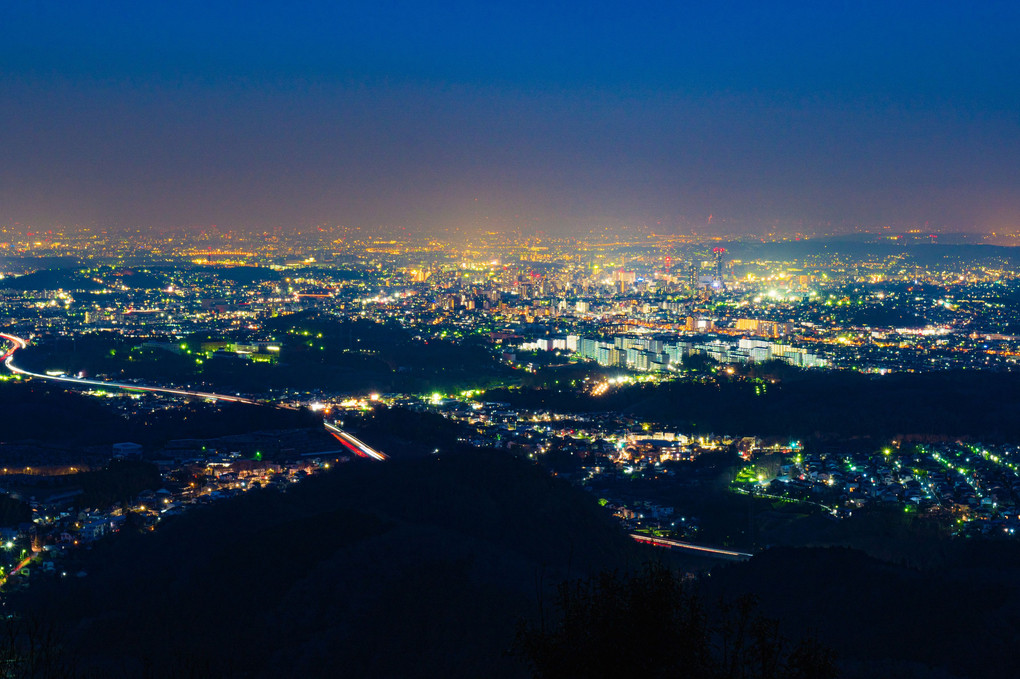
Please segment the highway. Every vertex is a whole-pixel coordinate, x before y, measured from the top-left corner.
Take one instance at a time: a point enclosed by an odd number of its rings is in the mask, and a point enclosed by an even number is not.
[[[669,539],[649,536],[638,534],[630,534],[631,538],[639,542],[667,548],[676,548],[699,552],[707,555],[723,558],[744,560],[751,557],[753,554],[700,545]]]
[[[91,387],[112,388],[159,393],[216,401],[234,402],[255,405],[265,405],[255,400],[239,396],[162,387],[139,386],[135,384],[39,374],[19,368],[13,364],[13,354],[19,349],[25,348],[29,342],[21,338],[1,332],[0,337],[12,343],[14,346],[1,355],[0,359],[11,372],[20,375],[44,380],[61,382],[79,387]],[[375,450],[363,442],[332,424],[324,422],[325,428],[347,448],[359,456],[381,461],[388,459],[387,455]]]
[[[171,388],[142,386],[134,384],[50,375],[34,373],[17,367],[13,363],[13,355],[16,350],[27,346],[27,342],[19,337],[0,332],[0,337],[14,343],[15,347],[3,354],[4,364],[12,373],[44,380],[57,381],[85,387],[100,387],[163,393],[188,397],[194,397],[214,401],[224,401],[258,405],[257,401],[238,396],[184,390]]]
[[[206,400],[233,402],[258,405],[258,401],[238,396],[161,387],[138,386],[134,384],[38,374],[19,368],[13,364],[13,354],[19,349],[25,348],[28,343],[19,337],[0,332],[0,337],[12,343],[13,347],[0,356],[7,368],[15,374],[45,380],[62,382],[73,386],[114,388],[162,393],[186,397],[201,398]],[[689,550],[720,558],[737,559],[750,558],[751,554],[668,539],[635,534],[629,536],[637,541],[662,547]],[[325,429],[347,449],[358,456],[380,461],[388,459],[387,455],[372,448],[355,437],[329,422],[323,422]]]
[[[363,442],[332,424],[325,422],[324,426],[340,443],[360,457],[366,457],[380,461],[387,459],[386,455],[373,449]]]

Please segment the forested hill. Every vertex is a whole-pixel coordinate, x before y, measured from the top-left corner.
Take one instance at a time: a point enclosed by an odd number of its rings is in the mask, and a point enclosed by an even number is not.
[[[162,668],[154,676],[490,676],[520,676],[525,668],[507,655],[519,618],[537,615],[540,592],[551,603],[553,586],[568,576],[585,576],[602,569],[636,567],[646,555],[615,526],[589,495],[551,477],[532,464],[500,454],[478,451],[377,464],[352,462],[327,475],[314,477],[286,492],[260,491],[186,514],[150,534],[121,535],[102,541],[77,564],[89,576],[51,581],[32,590],[19,604],[55,623],[77,671],[96,671],[105,676],[142,676],[147,668]]]
[[[810,632],[837,654],[845,679],[862,679],[891,676],[930,679],[972,678],[977,679],[1005,679],[1017,676],[1013,649],[1020,631],[1017,613],[1020,601],[1020,547],[1011,541],[959,541],[947,546],[947,556],[936,566],[920,569],[892,564],[846,548],[780,548],[767,550],[744,563],[718,567],[705,582],[705,600],[716,601],[720,598],[732,600],[749,593],[759,601],[762,612],[781,622],[781,632],[793,636]]]
[[[624,411],[640,418],[676,425],[687,431],[807,438],[816,437],[971,437],[984,441],[1020,441],[1020,378],[1020,374],[967,371],[877,376],[845,372],[792,371],[782,379],[740,379],[712,375],[703,380],[629,386],[595,397],[566,389],[501,389],[488,392],[484,398],[523,407],[553,407],[562,412]]]
[[[0,410],[4,415],[0,431],[0,442],[38,441],[52,443],[83,445],[107,444],[122,441],[133,441],[155,448],[175,438],[210,438],[267,429],[314,428],[321,427],[321,418],[307,410],[291,410],[239,403],[212,403],[195,402],[182,406],[171,404],[162,409],[123,416],[94,398],[56,386],[33,380],[29,382],[0,382]]]

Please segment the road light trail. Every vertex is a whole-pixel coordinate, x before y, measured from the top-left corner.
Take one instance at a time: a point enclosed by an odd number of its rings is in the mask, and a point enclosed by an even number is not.
[[[25,348],[27,344],[26,340],[4,333],[0,333],[0,337],[12,342],[16,345],[2,356],[5,366],[13,373],[45,380],[57,381],[77,385],[88,386],[105,387],[161,393],[202,398],[207,400],[235,402],[256,405],[260,402],[244,397],[206,392],[193,391],[163,387],[140,386],[135,384],[57,376],[36,373],[19,368],[13,364],[13,354],[16,350]]]
[[[4,363],[12,373],[44,380],[57,381],[79,386],[88,386],[101,387],[169,394],[190,397],[195,397],[213,401],[220,401],[235,402],[254,405],[260,405],[258,401],[242,397],[206,392],[193,391],[163,387],[154,387],[108,381],[93,380],[60,376],[55,376],[36,373],[19,368],[13,364],[13,356],[8,355]]]
[[[751,558],[752,554],[699,545],[670,539],[654,537],[637,534],[630,534],[630,537],[639,542],[670,548],[677,548],[702,552],[722,557],[741,559]]]
[[[375,450],[355,437],[333,425],[325,421],[324,426],[334,437],[348,448],[360,456],[367,457],[380,461],[388,459],[387,455]]]
[[[13,364],[14,351],[27,347],[27,341],[7,333],[0,333],[0,337],[10,341],[15,345],[0,357],[6,367],[15,374],[46,380],[56,381],[78,386],[90,386],[171,394],[180,396],[201,398],[207,400],[233,402],[254,405],[265,405],[257,401],[238,396],[160,387],[139,386],[134,384],[47,375],[32,372],[19,368]],[[388,459],[387,455],[375,450],[363,442],[332,424],[324,422],[325,428],[346,447],[357,455],[380,461]]]
[[[0,576],[0,587],[2,587],[14,576],[31,563],[33,557],[30,555],[16,565],[8,574]]]

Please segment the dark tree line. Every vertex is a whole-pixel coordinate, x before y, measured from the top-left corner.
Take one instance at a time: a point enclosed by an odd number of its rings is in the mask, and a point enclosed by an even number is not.
[[[709,609],[680,574],[661,565],[649,564],[644,570],[629,576],[607,571],[587,579],[560,584],[556,601],[556,621],[523,622],[517,637],[516,651],[528,664],[535,679],[615,679],[621,677],[641,677],[651,679],[823,679],[838,676],[832,652],[811,640],[793,642],[781,636],[777,622],[758,613],[753,599],[746,596],[733,603]]]
[[[901,436],[944,437],[975,437],[985,441],[1020,440],[1020,419],[1014,416],[1020,408],[1020,374],[969,371],[920,374],[897,374],[883,377],[840,372],[798,372],[776,381],[757,379],[729,379],[717,375],[655,385],[639,385],[610,392],[603,397],[594,397],[568,389],[501,389],[486,393],[486,399],[524,407],[546,407],[568,412],[623,412],[651,420],[678,425],[692,431],[737,433],[745,435],[792,436],[800,439],[867,436],[877,438]]]

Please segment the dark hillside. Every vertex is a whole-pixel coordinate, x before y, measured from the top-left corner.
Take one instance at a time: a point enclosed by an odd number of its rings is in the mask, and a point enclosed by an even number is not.
[[[1013,653],[1020,626],[1016,612],[1020,603],[1020,550],[1015,544],[1002,542],[968,543],[954,543],[952,556],[938,569],[913,569],[868,557],[862,552],[841,548],[784,548],[765,551],[744,563],[716,568],[706,582],[707,600],[732,599],[749,592],[759,599],[763,613],[781,621],[785,632],[797,635],[808,629],[838,654],[848,679],[882,676],[929,678],[966,677],[993,679],[1017,676]]]
[[[0,384],[0,411],[4,415],[0,425],[0,442],[33,441],[87,445],[107,444],[127,440],[154,447],[165,444],[168,440],[186,438],[211,438],[269,429],[321,428],[321,418],[308,410],[291,410],[240,403],[216,403],[193,402],[179,407],[168,403],[167,407],[126,417],[119,414],[102,402],[59,386],[32,380]]]
[[[690,431],[739,433],[743,435],[788,436],[800,439],[867,436],[882,439],[904,436],[940,438],[974,437],[984,441],[1016,441],[1020,439],[1020,374],[967,371],[877,376],[854,373],[798,371],[774,382],[736,380],[714,375],[698,381],[637,385],[612,391],[598,398],[564,389],[496,389],[485,394],[486,400],[506,402],[515,406],[553,408],[563,412],[625,412],[638,417],[676,425]]]
[[[479,452],[377,464],[352,462],[330,474],[310,479],[285,493],[259,491],[181,516],[150,535],[124,535],[100,542],[75,567],[89,572],[87,578],[42,581],[21,604],[57,623],[79,670],[119,676],[143,676],[146,668],[158,668],[155,677],[194,673],[211,676],[520,676],[524,669],[503,653],[511,645],[518,618],[537,614],[537,595],[569,575],[584,576],[601,569],[638,565],[642,554],[603,514],[590,496],[552,478],[533,465],[501,454]]]

